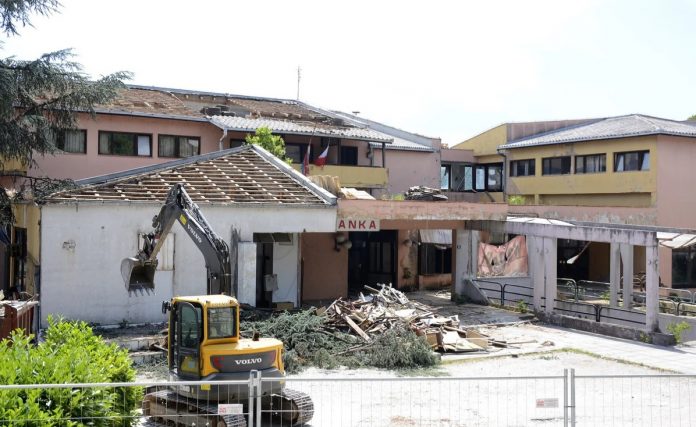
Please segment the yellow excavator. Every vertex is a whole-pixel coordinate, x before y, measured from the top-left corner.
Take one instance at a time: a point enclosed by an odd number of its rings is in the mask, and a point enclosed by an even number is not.
[[[240,306],[237,300],[229,295],[232,291],[230,253],[228,245],[213,230],[184,189],[183,184],[176,184],[170,190],[163,206],[153,220],[154,231],[143,236],[143,244],[135,257],[125,258],[121,264],[121,272],[128,291],[135,294],[153,291],[158,252],[175,221],[179,222],[204,255],[207,272],[207,296],[177,296],[162,304],[162,313],[169,313],[168,346],[168,363],[170,378],[174,381],[210,381],[210,384],[198,386],[179,385],[173,389],[148,393],[143,398],[143,415],[178,425],[210,425],[218,427],[239,427],[247,425],[243,414],[218,414],[219,403],[242,403],[248,409],[249,394],[247,386],[215,384],[216,381],[248,380],[252,370],[260,371],[262,378],[273,378],[279,381],[262,382],[262,411],[279,415],[284,425],[296,425],[308,422],[313,416],[313,402],[307,394],[285,388],[284,380],[285,374],[282,358],[284,349],[282,341],[274,338],[240,338],[239,318]]]

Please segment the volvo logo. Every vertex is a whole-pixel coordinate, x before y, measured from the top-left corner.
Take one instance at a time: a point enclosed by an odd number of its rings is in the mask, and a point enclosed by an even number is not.
[[[262,358],[260,357],[256,358],[250,359],[245,359],[235,360],[235,363],[238,365],[248,365],[260,363],[262,362]]]
[[[202,243],[202,239],[195,230],[191,227],[190,223],[191,222],[187,223],[187,228],[190,233],[198,242],[198,243]]]

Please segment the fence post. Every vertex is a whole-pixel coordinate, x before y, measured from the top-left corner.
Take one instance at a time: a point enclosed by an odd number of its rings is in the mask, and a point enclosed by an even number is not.
[[[250,373],[248,405],[248,426],[260,426],[261,420],[260,421],[261,393],[261,373],[256,370],[251,370]]]
[[[575,369],[571,367],[570,372],[570,426],[575,427],[576,423],[576,417],[575,394]]]
[[[568,369],[564,369],[563,382],[563,423],[564,427],[568,427],[568,409],[569,405],[568,400]]]

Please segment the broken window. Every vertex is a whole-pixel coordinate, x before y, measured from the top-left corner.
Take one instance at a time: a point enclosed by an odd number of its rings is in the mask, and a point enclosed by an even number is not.
[[[451,245],[442,245],[427,243],[423,243],[418,247],[419,253],[419,274],[423,275],[448,274],[452,272],[451,264],[452,254]]]
[[[441,168],[441,180],[440,189],[443,190],[449,190],[450,188],[450,176],[451,166],[449,165],[442,165]]]
[[[83,129],[78,130],[63,130],[54,134],[51,138],[57,148],[62,151],[68,153],[86,153],[86,135],[87,131]]]

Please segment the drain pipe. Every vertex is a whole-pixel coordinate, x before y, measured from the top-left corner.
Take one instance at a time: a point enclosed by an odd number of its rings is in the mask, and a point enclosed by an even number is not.
[[[508,161],[506,153],[507,153],[507,150],[498,148],[497,149],[498,154],[502,156],[503,158],[502,182],[503,201],[507,204],[507,192],[506,188],[507,182]]]
[[[223,149],[223,141],[226,137],[228,132],[226,128],[224,129],[223,130],[223,134],[219,141],[219,151],[222,151]]]

